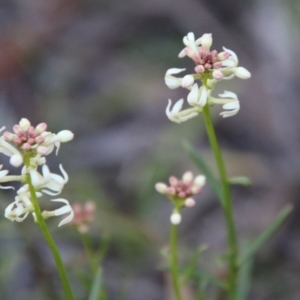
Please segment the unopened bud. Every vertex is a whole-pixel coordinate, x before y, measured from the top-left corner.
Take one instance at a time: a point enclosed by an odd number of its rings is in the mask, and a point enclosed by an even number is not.
[[[177,225],[180,224],[181,220],[181,215],[177,212],[175,212],[171,215],[170,220],[173,225]]]
[[[187,207],[191,207],[195,206],[196,203],[194,199],[192,198],[187,198],[185,201],[185,206]]]

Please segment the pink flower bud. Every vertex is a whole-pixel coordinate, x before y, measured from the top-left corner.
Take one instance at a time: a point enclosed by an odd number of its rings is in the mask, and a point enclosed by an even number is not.
[[[192,198],[187,198],[185,201],[185,206],[187,207],[191,207],[195,206],[196,203],[194,199]]]
[[[222,72],[219,70],[214,70],[212,74],[213,78],[217,80],[222,80],[224,76]]]
[[[15,135],[10,132],[6,131],[3,135],[6,140],[11,142],[15,136]]]
[[[231,54],[226,51],[224,51],[220,52],[217,56],[217,59],[220,61],[226,60],[230,55]]]
[[[198,65],[195,67],[195,71],[196,73],[200,73],[200,74],[204,72],[205,71],[205,67],[204,69],[203,65]]]
[[[13,126],[13,131],[18,135],[23,132],[22,128],[17,124]]]
[[[39,134],[45,131],[46,131],[47,127],[47,124],[45,123],[41,123],[37,125],[35,129]]]
[[[207,63],[204,65],[205,69],[211,69],[212,65],[208,63]]]
[[[44,146],[39,146],[37,149],[37,153],[41,155],[47,155],[48,153],[48,148]]]
[[[22,141],[18,136],[14,136],[12,142],[16,145],[18,146],[22,144]]]
[[[38,144],[43,143],[45,139],[43,136],[38,136],[35,138],[35,142]]]
[[[20,147],[25,150],[30,150],[31,149],[31,145],[29,143],[25,143]]]
[[[173,186],[177,185],[178,181],[178,180],[175,176],[171,176],[169,179],[169,183]]]

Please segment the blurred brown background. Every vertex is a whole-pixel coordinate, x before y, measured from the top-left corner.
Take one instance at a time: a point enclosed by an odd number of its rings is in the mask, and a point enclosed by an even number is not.
[[[154,190],[155,181],[166,181],[170,174],[180,176],[187,169],[197,172],[182,146],[183,141],[191,141],[213,167],[201,117],[179,125],[169,121],[164,113],[168,98],[176,100],[187,95],[186,90],[169,90],[164,84],[164,73],[171,67],[193,67],[188,59],[179,60],[177,56],[182,47],[182,37],[192,30],[198,38],[204,33],[213,33],[213,48],[219,50],[224,46],[236,52],[242,65],[252,73],[252,79],[245,81],[237,79],[219,84],[218,91],[229,90],[238,94],[241,104],[241,112],[230,119],[220,119],[218,108],[213,109],[217,132],[224,150],[229,173],[235,176],[246,175],[254,182],[251,188],[233,188],[238,230],[242,241],[252,238],[262,231],[286,203],[293,203],[295,208],[291,217],[277,236],[258,254],[253,271],[253,285],[249,296],[250,300],[300,300],[300,226],[299,222],[300,160],[300,103],[299,98],[300,0],[275,1],[251,0],[181,0],[0,0],[0,123],[8,128],[26,116],[35,125],[43,121],[48,123],[50,131],[57,132],[62,129],[71,129],[75,135],[74,141],[62,146],[58,157],[52,156],[48,161],[53,171],[61,161],[71,177],[61,196],[72,202],[94,200],[97,204],[97,219],[91,232],[96,248],[104,235],[110,237],[110,247],[104,262],[105,283],[110,299],[143,300],[167,300],[168,282],[163,271],[163,259],[159,252],[167,244],[171,204]],[[22,224],[12,224],[3,217],[0,221],[0,298],[9,300],[46,299],[60,299],[60,287],[54,266],[44,243],[29,216]],[[205,187],[194,208],[183,212],[183,220],[180,230],[183,253],[187,255],[198,245],[209,244],[209,249],[200,265],[212,273],[218,273],[222,269],[215,258],[225,249],[226,241],[222,216],[217,202],[209,187]],[[49,224],[72,276],[78,299],[86,299],[86,291],[74,274],[84,266],[85,260],[77,233],[69,227],[57,229],[58,220],[53,219]],[[1,205],[2,211],[12,201],[13,193],[1,191]],[[1,155],[0,163],[8,167],[8,158]],[[41,205],[47,207],[49,200],[45,198]]]

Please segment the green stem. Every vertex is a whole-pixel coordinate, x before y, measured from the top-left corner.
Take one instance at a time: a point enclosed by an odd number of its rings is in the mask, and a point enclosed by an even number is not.
[[[182,299],[180,290],[179,273],[178,263],[177,244],[177,225],[171,225],[170,240],[170,261],[171,273],[173,290],[175,297],[176,300],[180,300]]]
[[[227,238],[229,251],[228,255],[229,269],[229,276],[228,295],[230,300],[236,300],[237,274],[237,263],[238,249],[237,242],[236,233],[233,214],[232,201],[230,188],[224,162],[222,155],[216,136],[209,109],[209,105],[205,105],[203,108],[203,112],[206,129],[212,150],[215,158],[221,181],[223,194],[223,208],[224,212],[227,231]]]
[[[95,275],[97,271],[97,265],[95,265],[95,260],[94,262],[93,254],[90,237],[89,236],[87,233],[80,233],[81,238],[85,253],[87,257],[88,263],[90,267],[92,274]]]
[[[48,245],[52,254],[57,267],[62,284],[64,292],[65,298],[67,300],[72,300],[74,299],[70,285],[64,265],[59,253],[58,249],[50,233],[42,215],[36,195],[34,187],[31,180],[30,174],[26,174],[26,182],[28,185],[31,198],[34,207],[34,211],[36,216],[37,222]]]

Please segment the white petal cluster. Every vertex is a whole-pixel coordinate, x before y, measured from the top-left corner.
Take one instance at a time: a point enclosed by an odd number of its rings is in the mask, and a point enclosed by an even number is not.
[[[0,152],[10,157],[10,164],[15,167],[22,166],[21,175],[8,175],[8,170],[2,170],[2,165],[0,165],[0,183],[15,181],[19,181],[23,184],[17,191],[17,195],[14,202],[8,205],[4,212],[5,217],[12,221],[22,222],[30,212],[36,221],[35,209],[31,199],[27,178],[29,176],[37,198],[45,194],[55,196],[61,193],[64,186],[68,181],[68,175],[60,164],[59,167],[62,175],[51,173],[49,168],[46,164],[46,156],[52,152],[56,147],[56,155],[61,143],[67,142],[73,139],[73,133],[68,130],[63,130],[56,134],[46,131],[47,125],[43,122],[34,128],[27,119],[23,118],[19,123],[13,127],[14,133],[6,132],[0,137]],[[45,218],[67,214],[69,215],[59,223],[59,227],[71,221],[74,214],[71,206],[66,199],[59,198],[50,200],[63,203],[63,206],[52,211],[43,211],[41,215]],[[0,189],[15,189],[11,186],[6,186],[0,185]],[[4,131],[4,126],[0,131]],[[41,168],[41,172],[37,169]]]
[[[193,60],[196,64],[195,69],[196,73],[188,74],[182,77],[177,77],[176,75],[187,69],[172,68],[168,70],[165,75],[165,83],[171,89],[175,89],[181,87],[189,90],[187,101],[192,108],[182,109],[185,101],[181,99],[171,108],[173,101],[169,100],[166,110],[167,117],[172,121],[178,123],[184,122],[196,116],[201,113],[205,105],[222,104],[224,110],[220,115],[224,117],[229,117],[234,115],[239,111],[240,107],[239,101],[235,93],[226,91],[218,96],[221,98],[214,98],[211,94],[216,84],[222,80],[228,80],[237,77],[241,79],[247,79],[251,77],[250,72],[243,67],[238,66],[238,58],[234,51],[223,47],[223,51],[218,53],[216,50],[210,50],[213,41],[212,34],[206,33],[196,40],[193,32],[189,32],[183,39],[185,47],[179,54],[180,58],[187,56]],[[195,80],[199,80],[201,84],[196,83]]]

